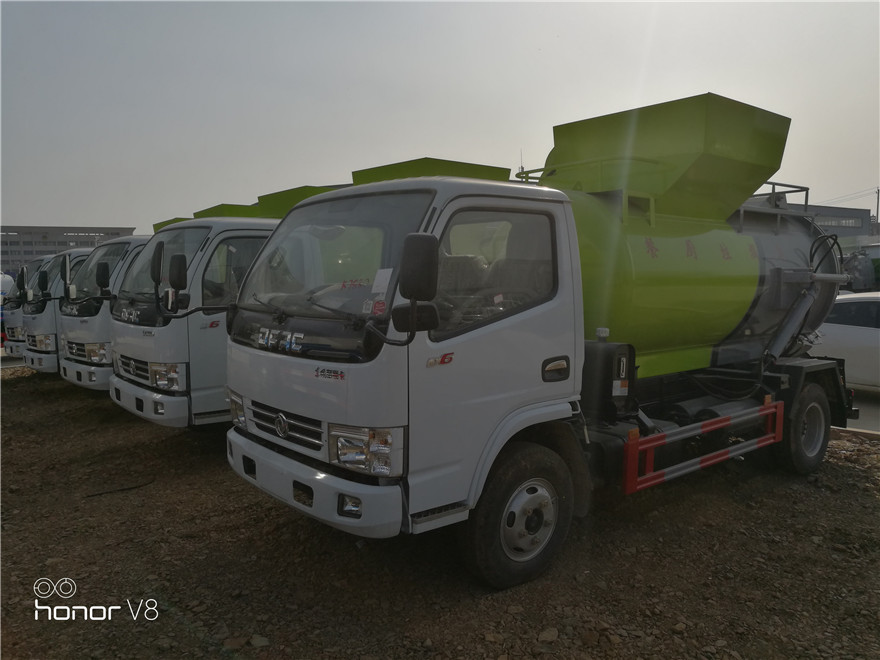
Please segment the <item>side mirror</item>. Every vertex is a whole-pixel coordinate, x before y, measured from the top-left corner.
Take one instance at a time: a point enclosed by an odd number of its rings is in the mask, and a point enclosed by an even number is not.
[[[436,329],[439,325],[439,314],[436,306],[432,303],[415,303],[416,309],[414,324],[412,309],[411,305],[403,305],[392,308],[391,316],[393,325],[396,330],[403,333],[412,333],[422,331],[428,331]]]
[[[437,293],[439,262],[439,239],[435,236],[427,234],[409,234],[404,241],[399,280],[399,286],[402,297],[413,302],[434,300]]]
[[[100,261],[96,266],[95,282],[99,289],[104,290],[109,288],[110,284],[110,272],[109,263],[105,261]]]
[[[64,284],[69,284],[72,278],[71,273],[71,268],[70,255],[68,254],[64,254],[61,270],[61,279]]]
[[[169,283],[172,289],[179,291],[187,288],[187,271],[186,256],[183,254],[175,254],[171,256],[169,267]]]
[[[181,290],[187,288],[187,267],[185,255],[179,253],[171,256],[169,264],[169,283],[176,299],[177,309],[186,309],[189,307],[190,297],[188,293],[181,293]]]
[[[48,279],[48,271],[43,270],[38,273],[37,287],[40,292],[45,293],[47,292],[49,284]]]
[[[26,266],[22,266],[19,271],[16,278],[16,286],[19,291],[22,292],[25,290],[28,277],[27,268]]]
[[[157,286],[161,285],[162,273],[162,269],[164,254],[164,241],[159,241],[156,245],[151,259],[150,272],[150,276],[153,283]]]

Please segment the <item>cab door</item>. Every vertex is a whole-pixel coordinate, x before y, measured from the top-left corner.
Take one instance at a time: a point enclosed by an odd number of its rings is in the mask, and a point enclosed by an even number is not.
[[[419,333],[409,348],[409,441],[408,478],[410,515],[441,509],[460,509],[479,494],[471,492],[476,477],[510,436],[529,425],[571,415],[570,402],[578,396],[583,335],[581,305],[574,300],[580,289],[579,267],[572,268],[571,240],[567,233],[566,206],[559,202],[474,197],[457,199],[445,208],[439,219],[440,250],[437,304],[441,324],[435,331]]]
[[[200,311],[187,318],[190,347],[190,361],[189,370],[193,423],[222,421],[228,417],[228,404],[226,398],[226,311]],[[269,232],[239,231],[222,233],[209,247],[210,253],[203,268],[194,269],[194,276],[189,289],[198,296],[197,300],[202,306],[225,307],[236,300],[241,283],[254,258],[268,237]]]

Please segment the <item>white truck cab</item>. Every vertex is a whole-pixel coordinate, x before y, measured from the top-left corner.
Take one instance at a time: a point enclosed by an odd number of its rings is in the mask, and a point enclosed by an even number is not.
[[[60,333],[61,376],[71,383],[90,389],[108,390],[110,377],[113,372],[110,346],[111,340],[111,324],[110,309],[113,297],[118,291],[125,274],[150,237],[146,236],[128,236],[110,240],[95,248],[71,280],[61,304]]]
[[[22,317],[22,308],[27,299],[27,292],[36,288],[38,272],[49,263],[54,255],[33,259],[20,269],[14,286],[7,295],[3,305],[4,311],[4,323],[6,335],[6,340],[4,346],[6,352],[10,357],[23,359],[26,346],[25,334]]]
[[[125,275],[111,309],[113,374],[108,382],[112,401],[140,417],[165,426],[182,427],[227,421],[230,416],[226,394],[226,307],[236,299],[241,283],[254,258],[278,221],[252,218],[205,218],[174,223],[161,228],[145,246]],[[182,272],[173,270],[175,264],[184,264]],[[175,284],[180,288],[172,293],[170,287]],[[183,287],[176,281],[183,278]]]
[[[26,344],[24,355],[25,365],[37,371],[47,373],[57,373],[59,369],[59,361],[60,301],[63,297],[64,284],[61,274],[64,263],[69,259],[71,275],[75,274],[93,248],[78,248],[57,254],[37,273],[36,291],[28,292],[28,301],[23,305],[22,315]]]
[[[227,435],[229,463],[238,474],[293,507],[334,527],[370,538],[420,532],[468,518],[501,443],[519,430],[543,421],[570,418],[579,394],[576,379],[556,375],[578,373],[583,359],[583,315],[567,205],[563,193],[542,188],[458,179],[412,179],[364,186],[319,197],[297,207],[266,244],[244,286],[231,327],[228,374],[234,426]],[[407,234],[430,231],[446,235],[440,269],[443,289],[455,293],[441,303],[439,326],[432,333],[420,332],[408,346],[385,345],[371,329],[377,323],[392,341],[403,343],[408,336],[389,323],[395,303],[406,317],[410,311],[398,288],[401,254]],[[484,281],[492,281],[492,299],[487,304]],[[526,274],[516,267],[527,262],[535,266]],[[463,246],[479,246],[483,252],[464,252]]]

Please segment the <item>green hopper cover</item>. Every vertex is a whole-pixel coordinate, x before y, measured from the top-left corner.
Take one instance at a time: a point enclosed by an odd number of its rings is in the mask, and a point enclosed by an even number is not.
[[[336,189],[339,186],[301,186],[299,187],[266,194],[258,196],[258,203],[254,206],[260,210],[262,217],[271,218],[282,218],[298,203],[313,196]]]
[[[193,214],[193,218],[237,217],[246,217],[261,218],[266,216],[261,215],[260,210],[256,205],[226,204],[220,204],[198,211]]]
[[[428,176],[453,176],[498,181],[509,181],[511,169],[431,158],[418,159],[360,170],[352,172],[352,180],[354,185],[406,178]]]
[[[548,156],[540,184],[559,189],[580,190],[591,193],[622,190],[631,195],[653,198],[656,213],[724,220],[779,169],[791,119],[752,106],[710,93],[554,127],[554,146]]]

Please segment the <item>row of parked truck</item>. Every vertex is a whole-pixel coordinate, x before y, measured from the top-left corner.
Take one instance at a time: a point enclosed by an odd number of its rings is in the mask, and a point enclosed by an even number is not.
[[[812,340],[847,276],[841,272],[839,246],[783,195],[752,196],[780,166],[789,119],[711,94],[558,126],[545,167],[512,182],[488,176],[450,177],[405,177],[409,174],[454,173],[455,164],[397,165],[359,173],[364,183],[306,197],[283,220],[197,219],[165,226],[152,237],[110,240],[87,255],[69,251],[23,272],[18,278],[20,315],[8,348],[37,370],[55,370],[77,385],[108,390],[113,401],[153,423],[182,426],[233,420],[225,443],[229,464],[242,478],[307,515],[362,537],[386,537],[457,524],[467,566],[492,586],[507,587],[533,578],[551,565],[574,517],[588,514],[594,490],[609,487],[629,494],[731,458],[762,450],[798,474],[819,468],[831,430],[856,416],[842,360],[816,354]]]
[[[93,249],[75,249],[37,260],[24,267],[4,306],[8,355],[23,358],[26,365],[39,372],[58,373],[67,381],[93,390],[108,390],[115,401],[135,414],[163,425],[182,427],[229,420],[229,408],[225,389],[225,306],[234,301],[245,272],[278,220],[248,218],[207,218],[171,224],[149,236],[129,236],[110,240]],[[155,297],[156,285],[151,279],[155,259],[163,254],[179,253],[187,259],[189,279],[197,284],[189,294],[188,306],[219,308],[190,316],[161,314]],[[158,265],[161,282],[168,283],[170,259]]]

